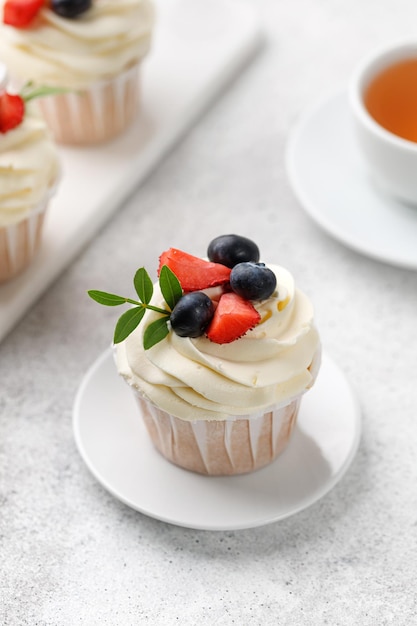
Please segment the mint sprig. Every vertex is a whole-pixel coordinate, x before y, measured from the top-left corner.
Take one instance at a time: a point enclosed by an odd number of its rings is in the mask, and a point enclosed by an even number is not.
[[[66,93],[72,90],[66,88],[43,85],[37,85],[31,81],[28,81],[22,88],[19,94],[22,99],[26,102],[38,98]]]
[[[143,345],[145,350],[147,350],[162,340],[168,335],[169,331],[167,320],[163,318],[161,318],[151,323],[145,330],[143,340]]]
[[[177,277],[168,266],[164,265],[161,269],[159,277],[159,285],[166,304],[168,308],[164,309],[150,304],[153,294],[153,283],[145,268],[139,268],[135,274],[133,282],[139,301],[98,290],[89,290],[88,295],[98,303],[107,306],[116,306],[129,303],[135,306],[122,314],[116,324],[113,341],[116,344],[125,340],[137,327],[143,318],[147,308],[162,315],[145,329],[143,341],[144,349],[147,350],[165,338],[169,332],[168,321],[172,310],[183,295],[182,289]]]
[[[160,272],[159,279],[159,283],[162,294],[168,306],[172,310],[183,295],[182,288],[177,277],[167,265],[163,265]]]

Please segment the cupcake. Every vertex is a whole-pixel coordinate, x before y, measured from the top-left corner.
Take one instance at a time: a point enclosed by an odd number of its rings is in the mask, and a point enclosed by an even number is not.
[[[153,23],[153,6],[149,0],[29,0],[23,4],[17,0],[0,0],[0,12],[3,16],[0,31],[0,57],[8,64],[10,71],[16,79],[42,85],[57,86],[68,90],[42,102],[41,108],[56,141],[65,144],[85,145],[109,140],[122,132],[134,121],[139,109],[139,65],[149,50]]]
[[[213,240],[208,247],[208,261],[173,248],[160,255],[159,280],[154,285],[144,269],[140,268],[133,279],[139,301],[92,290],[88,295],[102,304],[115,305],[127,302],[135,305],[122,315],[116,326],[114,338],[115,359],[118,371],[130,386],[136,398],[150,437],[158,451],[172,463],[195,472],[211,475],[232,475],[253,471],[273,461],[287,445],[294,427],[303,394],[312,387],[320,366],[320,341],[313,319],[313,308],[307,296],[295,287],[293,277],[283,266],[259,263],[259,249],[254,242],[238,235],[223,235]]]
[[[0,283],[7,281],[25,269],[31,262],[39,248],[45,213],[50,199],[56,188],[59,175],[59,163],[57,151],[45,122],[33,103],[27,101],[31,98],[29,90],[25,90],[25,96],[6,91],[7,79],[5,67],[0,63]]]

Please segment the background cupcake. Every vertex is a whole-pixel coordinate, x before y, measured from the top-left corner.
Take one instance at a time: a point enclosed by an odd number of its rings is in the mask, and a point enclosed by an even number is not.
[[[153,6],[149,0],[29,0],[24,11],[17,11],[15,0],[0,0],[3,17],[0,32],[0,58],[7,63],[12,74],[23,81],[30,80],[37,84],[57,86],[69,89],[67,93],[62,93],[40,103],[42,111],[57,141],[66,144],[88,144],[107,140],[122,132],[134,119],[138,113],[139,103],[139,65],[149,50],[154,17]]]
[[[233,249],[230,255],[233,269],[217,262],[208,262],[171,248],[161,256],[159,284],[147,284],[143,269],[139,270],[134,280],[140,302],[121,317],[115,332],[117,368],[134,392],[150,435],[157,449],[173,463],[190,470],[211,475],[228,475],[253,471],[272,461],[286,447],[295,423],[302,395],[313,385],[320,366],[320,340],[313,321],[313,310],[309,299],[295,287],[291,274],[282,267],[258,264],[259,254],[239,255],[239,264]],[[120,304],[127,299],[117,301],[101,292],[90,292],[91,297],[104,304]],[[225,237],[235,249],[249,240],[234,235]],[[174,281],[166,279],[170,274],[168,268],[174,272]],[[180,285],[175,287],[175,274]]]
[[[26,102],[21,96],[6,91],[7,78],[5,67],[0,63],[0,283],[9,280],[28,266],[39,248],[45,213],[49,201],[55,190],[59,175],[59,166],[58,155],[45,122],[37,110],[35,104]]]

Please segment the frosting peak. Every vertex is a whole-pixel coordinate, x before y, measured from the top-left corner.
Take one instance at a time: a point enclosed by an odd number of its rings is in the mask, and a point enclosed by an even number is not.
[[[295,288],[291,273],[279,266],[269,265],[277,277],[277,292],[269,298],[254,305],[261,316],[261,322],[243,337],[228,344],[216,344],[204,336],[193,338],[181,337],[172,332],[162,341],[145,352],[143,345],[143,334],[146,326],[157,318],[158,314],[148,310],[140,326],[122,343],[115,348],[119,372],[150,401],[167,412],[185,420],[217,420],[235,416],[262,414],[271,407],[284,406],[303,393],[312,385],[318,368],[320,355],[320,340],[313,321],[313,308],[307,296]],[[152,304],[160,306],[164,303],[159,287],[155,283]]]
[[[44,120],[38,115],[35,105],[29,103],[26,107],[24,120],[19,126],[0,136],[0,225],[3,226],[15,223],[23,219],[33,211],[45,197],[45,194],[52,193],[59,174],[59,164],[57,151],[52,141]]]
[[[71,88],[83,88],[94,82],[106,79],[117,75],[141,60],[149,50],[154,17],[153,6],[149,0],[95,0],[91,8],[76,19],[68,19],[59,16],[46,6],[42,8],[33,27],[20,29],[2,24],[0,30],[0,57],[6,61],[12,73],[23,79],[29,78],[39,84],[55,85]],[[0,14],[2,11],[5,0],[0,0]]]

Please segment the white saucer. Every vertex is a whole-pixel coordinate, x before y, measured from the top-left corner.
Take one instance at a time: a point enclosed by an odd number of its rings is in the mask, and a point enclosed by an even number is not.
[[[296,513],[312,504],[324,495],[341,479],[354,457],[360,439],[360,414],[357,402],[342,372],[325,354],[317,383],[303,400],[298,422],[289,446],[272,465],[250,474],[232,477],[206,477],[176,467],[162,457],[153,447],[138,413],[138,407],[129,388],[116,372],[111,352],[107,351],[99,357],[86,374],[77,393],[73,415],[75,440],[83,460],[97,480],[114,496],[134,509],[159,520],[190,528],[210,530],[225,530],[249,528],[280,520]]]
[[[346,92],[342,91],[326,97],[304,114],[291,134],[287,148],[287,171],[294,191],[304,209],[324,230],[344,244],[370,257],[406,268],[417,269],[417,209],[403,204],[379,192],[368,178],[366,167],[355,141]]]

